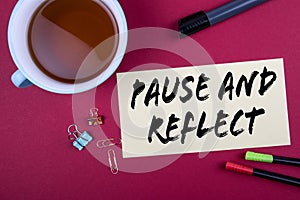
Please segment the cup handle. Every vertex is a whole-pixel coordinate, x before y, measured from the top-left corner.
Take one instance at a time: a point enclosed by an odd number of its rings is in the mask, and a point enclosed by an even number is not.
[[[11,79],[12,82],[16,87],[21,88],[25,88],[30,86],[33,84],[20,72],[22,71],[18,70],[12,74]]]

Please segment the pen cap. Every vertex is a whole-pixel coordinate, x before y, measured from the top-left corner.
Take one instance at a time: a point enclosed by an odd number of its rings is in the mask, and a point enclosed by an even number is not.
[[[249,167],[234,163],[230,162],[226,162],[225,168],[228,170],[236,172],[243,173],[248,175],[252,175],[253,173],[253,168]]]
[[[269,154],[255,153],[256,152],[247,151],[245,157],[246,160],[254,161],[263,162],[272,163],[273,161],[273,156]]]
[[[205,12],[201,11],[199,12],[198,12],[183,18],[178,21],[178,30],[180,33],[180,38],[184,38],[185,36],[190,35],[194,33],[204,29],[210,26],[210,23],[208,18]]]

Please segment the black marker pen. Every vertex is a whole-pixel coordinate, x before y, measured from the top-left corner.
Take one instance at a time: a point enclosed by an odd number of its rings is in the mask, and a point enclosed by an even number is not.
[[[223,21],[231,17],[248,10],[269,0],[234,0],[217,8],[208,12],[201,11],[181,19],[178,22],[178,29],[180,33],[180,38],[184,38],[185,36],[190,35],[201,30],[202,30],[215,24]]]

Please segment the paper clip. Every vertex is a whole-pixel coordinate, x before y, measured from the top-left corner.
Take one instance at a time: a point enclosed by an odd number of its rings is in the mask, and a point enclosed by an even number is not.
[[[108,149],[108,159],[110,167],[110,169],[112,173],[113,174],[117,174],[119,170],[118,167],[116,159],[116,156],[114,150],[110,149],[109,151]],[[112,159],[111,157],[112,155]],[[113,159],[113,163],[112,161]]]
[[[99,140],[97,141],[96,146],[99,148],[103,148],[116,145],[121,144],[121,139],[117,138],[109,138],[111,139]]]
[[[99,125],[103,124],[103,121],[101,116],[98,116],[98,108],[91,108],[90,111],[90,118],[88,120],[88,125],[93,126]]]
[[[85,131],[81,133],[78,129],[77,125],[75,124],[73,124],[68,127],[68,139],[72,141],[73,139],[73,146],[79,150],[82,150],[92,139],[91,135],[86,131]]]

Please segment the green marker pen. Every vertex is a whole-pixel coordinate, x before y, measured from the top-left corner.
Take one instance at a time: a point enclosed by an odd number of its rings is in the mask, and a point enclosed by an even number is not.
[[[287,157],[271,155],[271,154],[256,153],[256,152],[247,151],[245,157],[246,160],[261,162],[274,163],[289,165],[300,166],[300,159]]]

